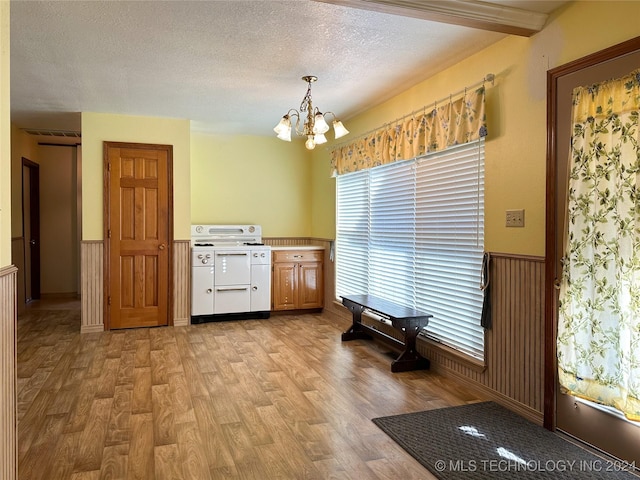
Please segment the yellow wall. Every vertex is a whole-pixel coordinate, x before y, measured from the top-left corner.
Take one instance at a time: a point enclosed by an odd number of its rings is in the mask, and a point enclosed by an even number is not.
[[[82,112],[82,147],[83,151],[82,164],[82,240],[103,240],[103,141],[143,143],[173,145],[174,239],[190,239],[190,122],[186,120]]]
[[[261,224],[264,237],[289,236],[309,236],[311,231],[311,199],[310,158],[302,142],[284,142],[274,137],[209,135],[193,133],[191,143],[191,223],[228,224]]]
[[[0,1],[0,8],[0,267],[11,264],[11,140],[10,111],[10,2]]]
[[[335,239],[335,210],[336,206],[335,195],[335,178],[331,178],[329,151],[325,148],[317,148],[312,152],[311,167],[312,176],[311,195],[312,200],[310,213],[311,219],[311,236],[316,238]],[[333,136],[333,131],[326,136],[328,137]],[[337,142],[329,140],[329,145]]]
[[[508,37],[477,54],[426,80],[381,105],[345,122],[351,133],[352,138],[423,106],[428,105],[481,79],[488,73],[496,74],[495,86],[488,88],[487,107],[489,135],[486,142],[485,245],[488,251],[544,256],[546,152],[546,71],[575,59],[640,35],[640,2],[610,2],[574,2],[558,11],[543,31],[530,38]],[[330,237],[335,235],[335,209],[329,213],[329,199],[334,197],[335,181],[323,173],[329,169],[329,155],[325,150],[315,153],[314,163],[312,212],[316,212],[311,235]],[[525,228],[508,228],[504,226],[506,209],[525,209]]]

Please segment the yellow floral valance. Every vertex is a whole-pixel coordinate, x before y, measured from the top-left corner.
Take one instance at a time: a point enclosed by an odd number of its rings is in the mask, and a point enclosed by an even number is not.
[[[598,118],[606,118],[613,114],[620,114],[640,109],[640,68],[620,78],[588,86],[576,87],[573,91],[573,124],[581,123]]]
[[[331,168],[334,176],[366,169],[398,161],[411,159],[428,153],[446,149],[451,146],[471,142],[487,135],[485,108],[485,87],[481,86],[477,90],[465,93],[463,97],[431,110],[414,114],[403,119],[392,125],[387,125],[350,143],[333,149],[331,153]]]

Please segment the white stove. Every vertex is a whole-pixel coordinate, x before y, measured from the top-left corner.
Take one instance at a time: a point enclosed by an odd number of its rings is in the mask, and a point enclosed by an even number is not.
[[[191,230],[192,256],[192,302],[191,309],[192,323],[227,318],[268,318],[270,314],[271,292],[271,247],[262,243],[261,229],[260,225],[192,225]]]

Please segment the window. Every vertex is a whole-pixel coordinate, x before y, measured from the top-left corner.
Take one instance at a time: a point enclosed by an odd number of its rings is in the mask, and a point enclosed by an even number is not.
[[[483,296],[479,288],[484,244],[484,139],[407,161],[397,162],[337,177],[336,293],[339,297],[348,294],[368,293],[430,313],[433,317],[424,333],[438,341],[480,359],[484,352],[484,331],[480,324]]]

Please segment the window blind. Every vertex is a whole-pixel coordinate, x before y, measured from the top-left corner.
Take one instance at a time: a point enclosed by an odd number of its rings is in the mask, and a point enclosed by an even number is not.
[[[368,249],[369,227],[369,175],[367,170],[340,177],[339,189],[342,193],[337,196],[336,205],[337,210],[336,229],[341,234],[336,236],[336,252],[341,251],[340,255],[336,255],[336,292],[343,292],[342,294],[368,291],[368,274],[369,258]]]
[[[478,358],[484,358],[484,331],[480,325],[483,297],[479,287],[484,245],[484,139],[407,161],[394,163],[337,177],[336,293],[339,297],[347,294],[368,293],[433,314],[425,333],[443,343]]]
[[[415,162],[401,162],[383,166],[370,170],[370,190],[369,201],[370,205],[369,224],[369,293],[399,303],[406,303],[406,299],[413,297],[413,268],[415,253],[415,189],[414,181],[415,171]]]

